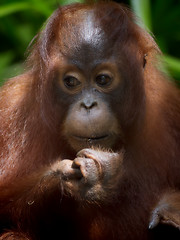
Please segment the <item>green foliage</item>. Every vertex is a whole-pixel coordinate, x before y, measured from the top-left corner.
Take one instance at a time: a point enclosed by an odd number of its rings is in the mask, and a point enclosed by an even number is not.
[[[157,42],[161,49],[164,54],[163,61],[167,70],[171,76],[177,80],[180,86],[180,1],[176,0],[131,0],[132,6],[135,12],[140,18],[147,28],[154,34],[156,42]]]
[[[0,81],[1,83],[8,78],[16,75],[23,71],[23,67],[22,63],[25,58],[24,54],[29,44],[33,38],[38,32],[42,25],[54,10],[60,5],[68,4],[74,1],[70,0],[0,0],[0,63]]]
[[[62,5],[74,2],[74,0],[0,0],[0,74],[0,80],[1,82],[10,77],[14,76],[23,71],[23,63],[25,58],[24,54],[30,42],[38,32],[42,25],[52,12],[56,8],[60,5]],[[180,40],[180,1],[176,0],[131,0],[131,5],[135,12],[142,20],[145,25],[153,32],[160,47],[165,54],[164,58],[169,72],[174,78],[180,82],[180,46],[179,48]],[[120,1],[125,3],[129,1]],[[77,0],[82,1],[84,0]]]

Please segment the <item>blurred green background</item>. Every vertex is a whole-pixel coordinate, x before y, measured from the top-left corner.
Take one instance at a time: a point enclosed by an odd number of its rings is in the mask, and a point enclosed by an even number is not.
[[[38,32],[45,21],[56,8],[60,5],[68,4],[75,1],[71,0],[0,0],[0,85],[8,78],[16,75],[23,71],[23,63],[25,59],[25,53],[28,46],[32,39]],[[123,1],[117,1],[129,5],[133,10],[142,20],[144,24],[153,34],[164,55],[167,71],[178,83],[180,86],[180,0],[127,0]]]

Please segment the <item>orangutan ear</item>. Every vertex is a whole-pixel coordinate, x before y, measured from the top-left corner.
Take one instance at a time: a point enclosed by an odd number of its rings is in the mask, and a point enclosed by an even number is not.
[[[148,54],[146,54],[148,53],[144,54],[143,61],[143,68],[145,68],[147,62],[147,58]]]

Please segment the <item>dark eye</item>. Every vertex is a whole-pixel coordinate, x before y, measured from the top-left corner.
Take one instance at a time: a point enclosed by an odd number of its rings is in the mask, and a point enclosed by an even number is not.
[[[112,77],[107,74],[101,74],[97,76],[96,79],[96,84],[101,87],[105,87],[110,85],[112,81]]]
[[[75,77],[73,76],[66,76],[63,81],[64,81],[64,85],[68,88],[73,88],[79,86],[81,82]]]

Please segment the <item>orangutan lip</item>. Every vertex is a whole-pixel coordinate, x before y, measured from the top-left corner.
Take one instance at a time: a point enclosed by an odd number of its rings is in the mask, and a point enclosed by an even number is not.
[[[102,135],[104,136],[90,137],[86,137],[78,136],[74,136],[75,138],[80,140],[87,141],[95,141],[102,140],[108,137],[108,135]]]

